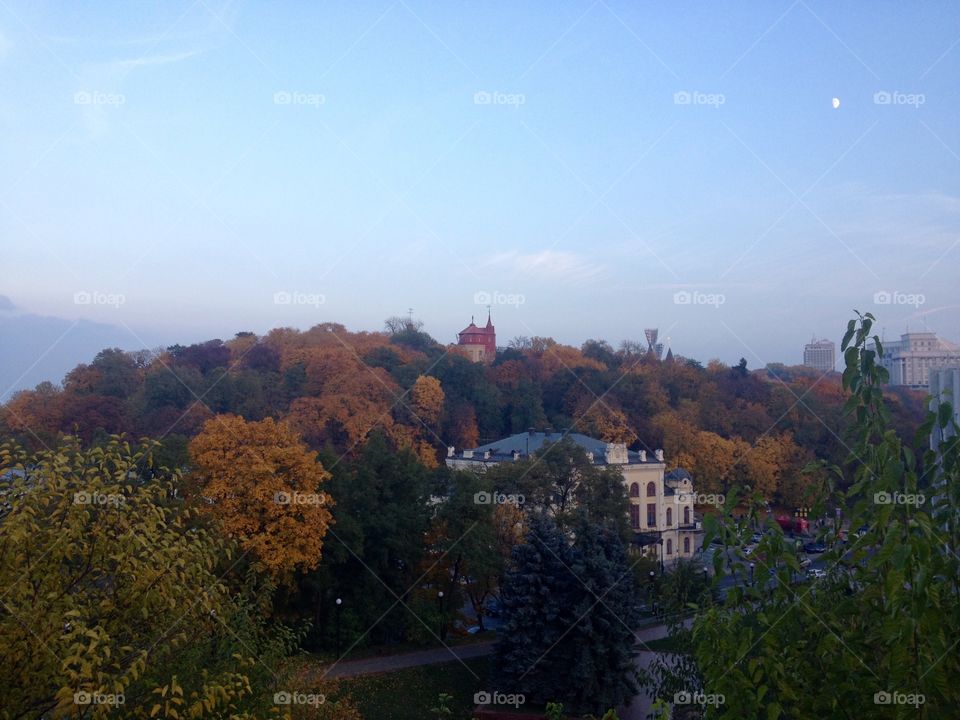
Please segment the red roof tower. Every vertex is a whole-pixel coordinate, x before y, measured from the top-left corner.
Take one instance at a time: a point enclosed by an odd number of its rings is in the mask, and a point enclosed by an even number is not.
[[[478,327],[471,317],[471,323],[458,334],[458,345],[466,349],[472,360],[476,362],[492,363],[496,355],[496,338],[495,329],[488,309],[488,319],[485,327]]]

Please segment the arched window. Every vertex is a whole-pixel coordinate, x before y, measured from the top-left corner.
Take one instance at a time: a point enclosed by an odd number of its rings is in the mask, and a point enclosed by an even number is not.
[[[667,555],[672,555],[673,553],[673,548],[672,539],[668,539],[667,542],[666,546],[667,550]]]
[[[656,497],[656,490],[654,482],[648,482],[646,490],[646,497]]]
[[[684,525],[690,525],[690,510],[689,506],[686,507],[684,507],[683,516],[683,521]]]
[[[666,513],[666,523],[667,527],[672,526],[672,508],[667,508]]]
[[[690,539],[686,536],[683,541],[683,548],[684,554],[689,554],[690,552]]]
[[[640,497],[640,488],[639,483],[633,482],[630,486],[630,497]]]

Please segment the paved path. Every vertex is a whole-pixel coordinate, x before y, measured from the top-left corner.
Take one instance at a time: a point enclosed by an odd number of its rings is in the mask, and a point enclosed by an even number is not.
[[[336,664],[327,671],[326,667],[316,672],[329,678],[346,678],[393,671],[419,666],[438,664],[485,656],[493,652],[495,641],[488,641],[445,648],[438,648],[401,654],[342,661]],[[665,625],[655,625],[638,630],[636,634],[639,641],[646,641],[666,637],[667,629]]]
[[[490,641],[443,648],[439,648],[395,655],[374,657],[362,659],[337,662],[327,673],[326,669],[317,671],[322,675],[325,671],[328,678],[345,678],[399,670],[412,667],[444,663],[485,656],[493,652],[494,642]]]

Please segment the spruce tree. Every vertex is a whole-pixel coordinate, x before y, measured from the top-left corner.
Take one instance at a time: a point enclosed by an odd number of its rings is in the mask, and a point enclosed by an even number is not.
[[[548,516],[534,516],[525,543],[514,548],[513,567],[507,574],[500,595],[506,621],[497,648],[497,664],[501,691],[525,693],[528,702],[558,701],[576,711],[601,713],[626,701],[637,692],[633,659],[634,628],[637,620],[634,580],[621,539],[613,528],[597,525],[582,514],[576,526],[575,540],[572,544]]]

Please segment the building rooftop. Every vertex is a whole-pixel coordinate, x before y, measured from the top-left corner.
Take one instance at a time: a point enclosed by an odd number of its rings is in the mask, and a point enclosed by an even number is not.
[[[460,457],[467,460],[484,461],[492,463],[529,457],[548,444],[557,442],[565,438],[571,440],[591,455],[595,464],[623,464],[656,463],[662,462],[662,452],[650,453],[628,450],[623,443],[610,443],[575,432],[553,431],[549,429],[545,431],[536,431],[530,430],[503,438],[466,451]],[[455,457],[449,450],[449,457]]]
[[[496,333],[491,318],[488,312],[488,319],[485,327],[479,327],[475,324],[473,316],[471,319],[471,323],[458,334],[459,336],[468,335],[492,335]]]

